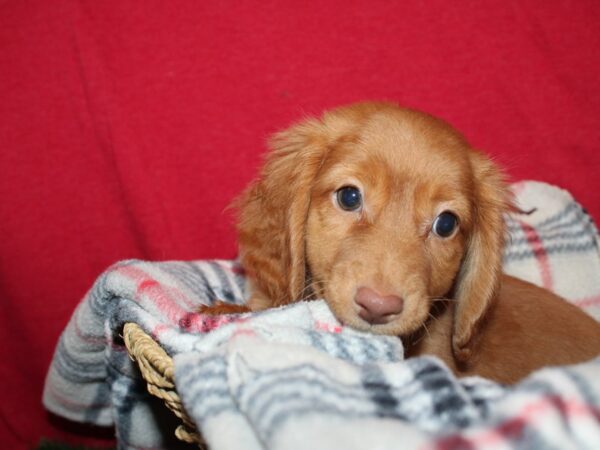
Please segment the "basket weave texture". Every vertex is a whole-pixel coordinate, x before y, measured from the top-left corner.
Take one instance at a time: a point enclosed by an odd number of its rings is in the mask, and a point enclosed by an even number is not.
[[[192,420],[190,419],[183,406],[174,384],[174,368],[173,361],[154,339],[149,336],[136,323],[126,323],[123,329],[123,338],[130,357],[137,362],[143,377],[146,382],[149,393],[163,400],[168,408],[183,422],[175,431],[176,437],[184,442],[196,444],[202,449],[206,449],[206,445]]]

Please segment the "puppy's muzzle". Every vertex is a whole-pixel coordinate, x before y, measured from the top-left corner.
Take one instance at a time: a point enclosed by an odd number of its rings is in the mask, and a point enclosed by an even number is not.
[[[404,305],[404,299],[396,295],[382,295],[374,290],[367,287],[358,288],[354,298],[355,302],[359,307],[359,315],[362,319],[371,324],[383,324],[387,323],[396,315],[402,312]]]

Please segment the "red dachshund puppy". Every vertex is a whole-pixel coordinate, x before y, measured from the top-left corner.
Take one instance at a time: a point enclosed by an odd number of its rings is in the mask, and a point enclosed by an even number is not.
[[[321,119],[308,119],[276,135],[260,176],[236,202],[241,214],[238,225],[241,260],[251,282],[251,296],[246,309],[222,304],[204,310],[209,313],[256,311],[307,299],[324,298],[339,321],[360,330],[402,337],[408,355],[433,354],[445,361],[457,375],[478,375],[513,384],[539,367],[583,362],[600,354],[600,324],[573,305],[544,289],[502,274],[501,267],[506,230],[503,215],[514,208],[502,174],[488,158],[471,147],[460,134],[444,122],[426,114],[385,103],[362,103],[326,112]]]

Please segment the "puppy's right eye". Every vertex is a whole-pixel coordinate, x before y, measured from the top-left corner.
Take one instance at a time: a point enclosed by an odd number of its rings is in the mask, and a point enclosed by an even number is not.
[[[336,191],[336,200],[340,208],[346,211],[356,211],[361,208],[362,204],[362,196],[360,191],[357,187],[353,186],[344,186]]]

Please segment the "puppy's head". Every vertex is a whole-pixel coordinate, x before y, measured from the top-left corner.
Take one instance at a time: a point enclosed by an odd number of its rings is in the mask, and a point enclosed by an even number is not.
[[[425,114],[384,103],[363,103],[327,112],[320,120],[308,120],[277,135],[260,177],[246,192],[239,203],[241,210],[239,230],[242,262],[249,271],[255,288],[275,306],[311,296],[324,297],[339,320],[355,328],[384,334],[407,335],[417,331],[428,319],[433,300],[450,296],[457,302],[453,332],[453,349],[458,358],[467,359],[476,326],[493,300],[499,280],[504,232],[503,212],[507,209],[509,197],[501,175],[489,160],[472,149],[463,138],[446,123]]]

